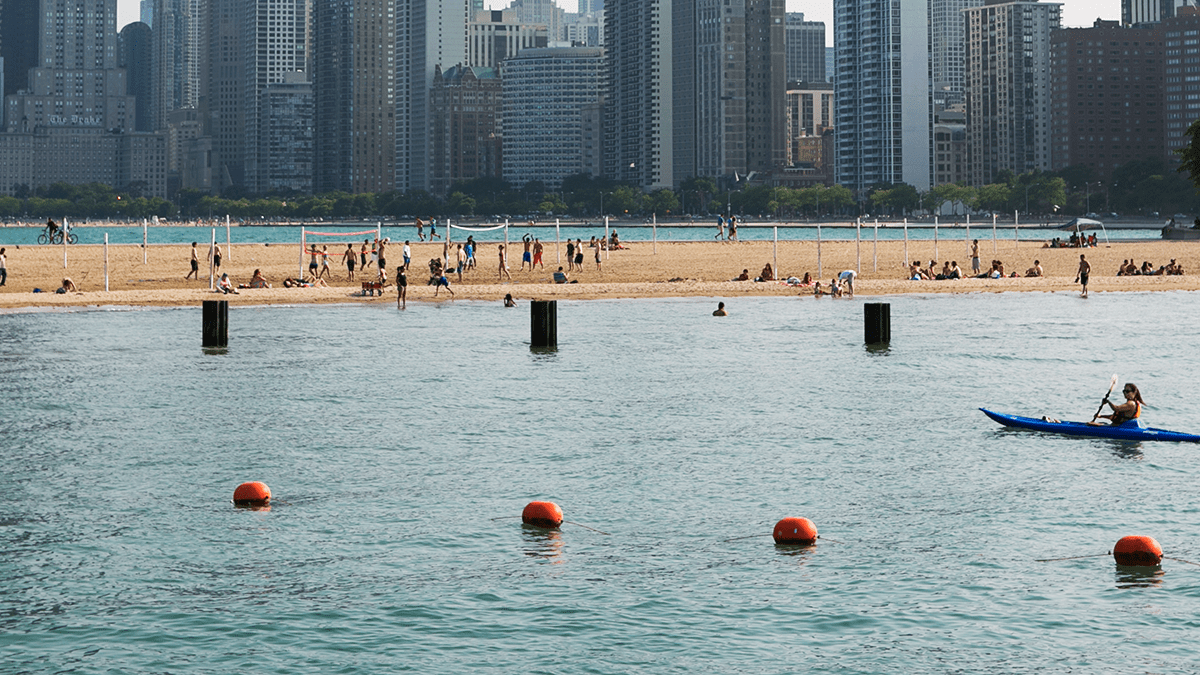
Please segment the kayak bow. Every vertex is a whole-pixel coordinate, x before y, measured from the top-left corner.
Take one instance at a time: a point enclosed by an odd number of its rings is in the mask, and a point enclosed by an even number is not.
[[[979,408],[988,417],[1004,426],[1065,435],[1135,441],[1167,441],[1200,443],[1200,435],[1189,434],[1148,427],[1139,419],[1131,420],[1119,425],[1092,425],[1081,422],[1057,421],[1003,414]]]

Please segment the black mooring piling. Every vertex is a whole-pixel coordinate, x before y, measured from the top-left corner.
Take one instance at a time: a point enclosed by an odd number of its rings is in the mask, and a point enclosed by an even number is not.
[[[864,303],[865,319],[865,344],[885,344],[890,342],[890,303]]]
[[[557,305],[556,301],[533,300],[530,304],[531,308],[531,348],[538,349],[557,349]]]
[[[228,347],[228,301],[203,301],[202,347]]]

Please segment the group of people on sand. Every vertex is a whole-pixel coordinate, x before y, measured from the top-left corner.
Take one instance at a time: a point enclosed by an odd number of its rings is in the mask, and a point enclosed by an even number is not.
[[[1095,234],[1083,235],[1079,233],[1073,233],[1068,240],[1064,242],[1061,238],[1056,237],[1044,244],[1043,248],[1082,248],[1096,247],[1098,242],[1097,238]]]
[[[1139,268],[1132,258],[1124,261],[1118,270],[1117,276],[1149,276],[1172,275],[1184,275],[1183,267],[1177,263],[1175,259],[1171,259],[1168,264],[1155,268],[1151,262],[1145,260]]]

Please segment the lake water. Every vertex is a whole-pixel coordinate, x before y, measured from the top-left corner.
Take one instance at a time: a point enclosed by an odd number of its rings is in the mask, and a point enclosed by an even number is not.
[[[1000,224],[994,231],[990,224],[972,225],[970,229],[950,225],[938,226],[936,234],[931,223],[910,225],[907,229],[908,240],[917,241],[966,242],[967,237],[987,241],[992,239],[1012,241],[1016,236],[1022,240],[1047,241],[1056,237],[1067,240],[1071,233],[1050,228],[1022,227],[1015,231],[1011,224]],[[824,241],[854,241],[858,236],[864,241],[902,241],[906,235],[904,225],[897,223],[881,223],[877,233],[872,222],[859,229],[845,223],[829,224],[820,227],[791,223],[778,226],[779,241],[816,241],[819,235]],[[656,226],[621,221],[611,224],[623,241],[713,241],[716,225],[689,226],[674,224]],[[530,227],[522,223],[512,223],[508,233],[509,241],[518,242],[525,233],[547,242],[578,238],[586,242],[591,237],[605,235],[603,222],[587,226],[563,225],[557,229],[552,221]],[[236,244],[294,244],[300,241],[301,226],[232,226],[228,231],[228,241]],[[90,225],[73,228],[80,244],[103,244],[106,233],[111,244],[142,244],[143,227]],[[206,245],[214,235],[213,226],[147,227],[146,239],[149,244],[188,244],[195,241]],[[308,241],[329,245],[361,242],[365,238],[374,238],[375,223],[360,223],[352,228],[310,223],[303,228],[313,232],[331,233],[337,236],[310,236]],[[1100,241],[1140,241],[1161,239],[1160,229],[1128,228],[1096,233]],[[43,229],[32,227],[0,227],[0,245],[34,245]],[[771,241],[777,236],[773,224],[745,224],[738,228],[739,239],[745,241]],[[453,230],[453,240],[462,242],[470,234],[476,241],[497,242],[506,240],[503,227],[484,231]],[[419,241],[415,227],[382,227],[382,235],[394,242]],[[224,224],[215,228],[216,243],[224,244],[227,240]],[[367,230],[372,234],[341,235]],[[439,236],[445,236],[444,226],[438,229]]]
[[[1200,514],[1195,477],[1200,458],[1195,445],[1117,443],[1004,430],[976,409],[1089,419],[1114,373],[1141,386],[1152,426],[1200,432],[1194,396],[1200,319],[1194,292],[1150,294],[994,294],[891,297],[892,341],[886,352],[863,347],[861,301],[763,298],[729,300],[731,317],[713,319],[714,299],[558,302],[559,350],[531,353],[528,305],[506,310],[494,303],[273,307],[231,309],[228,351],[201,350],[199,308],[0,314],[0,659],[10,673],[683,673],[1196,672],[1200,568],[1168,559],[1159,571],[1117,569],[1109,556],[1045,563],[1035,559],[1103,554],[1124,534],[1153,535],[1170,556],[1200,562]],[[825,539],[811,548],[776,548],[768,535],[778,518],[811,517]],[[517,516],[535,498],[558,502],[572,524],[554,532],[523,527]],[[247,480],[264,480],[276,495],[269,511],[233,508],[232,490]]]

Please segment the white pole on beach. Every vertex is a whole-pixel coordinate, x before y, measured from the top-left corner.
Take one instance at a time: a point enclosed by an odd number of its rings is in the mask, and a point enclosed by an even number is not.
[[[63,253],[63,268],[67,269],[67,235],[69,231],[69,225],[66,217],[62,217],[62,231]]]
[[[1019,221],[1015,220],[1014,225],[1014,256],[1019,252]]]
[[[143,218],[143,263],[148,265],[147,255],[148,233],[148,229],[147,220]]]
[[[777,255],[778,237],[778,228],[777,224],[774,228],[773,255],[773,266],[776,278],[781,276],[779,271]]]
[[[509,249],[509,221],[510,220],[506,219],[504,229],[504,239],[506,256],[506,260],[510,252]]]
[[[104,268],[105,288],[105,292],[109,292],[109,262],[108,233],[106,232],[104,236]]]
[[[215,247],[216,228],[215,227],[211,229],[211,236],[209,257],[210,263],[210,286],[209,290],[211,291],[215,289],[214,283],[215,279],[215,268],[213,254]]]
[[[993,250],[995,254],[998,250],[997,246],[996,219],[997,217],[995,213],[993,213]]]
[[[605,259],[608,259],[610,255],[610,251],[609,253],[607,243],[609,239],[609,218],[605,215],[605,231],[604,238],[605,240],[601,247],[606,251]]]
[[[874,243],[873,248],[874,268],[874,272],[877,273],[878,271],[878,258],[877,254],[878,240],[878,219],[875,219],[874,224]]]
[[[653,247],[653,254],[656,255],[657,253],[657,218],[656,213],[653,216],[652,225]]]
[[[561,264],[561,244],[560,225],[560,221],[557,217],[555,222],[556,226],[556,262]]]
[[[938,232],[939,222],[938,217],[936,214],[934,217],[934,259],[940,260],[940,257],[938,253]]]
[[[910,262],[909,258],[908,245],[908,227],[907,218],[905,218],[903,226],[904,230],[904,262],[906,265]]]
[[[377,221],[377,240],[382,241],[382,223],[379,221]],[[451,228],[448,220],[447,222],[446,231],[447,241],[449,241],[450,234]]]
[[[227,247],[226,256],[229,261],[232,261],[232,251],[230,231],[230,217],[227,213],[226,219],[225,226],[227,238]]]
[[[818,279],[823,278],[822,255],[821,246],[822,241],[821,234],[821,226],[818,221],[817,228],[817,251],[818,273]]]
[[[856,273],[861,274],[861,217],[856,219]]]
[[[301,233],[301,246],[298,265],[298,275],[297,279],[302,280],[304,279],[304,258],[306,246],[306,233],[302,226]]]
[[[970,258],[970,249],[971,245],[970,232],[970,215],[969,212],[966,216],[966,222],[965,237],[964,242],[966,247],[965,254],[968,259]]]

